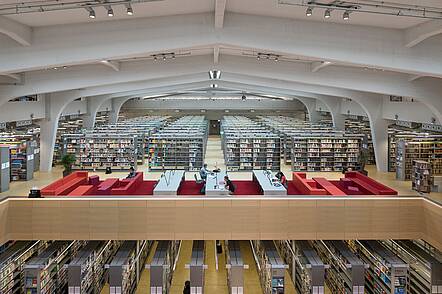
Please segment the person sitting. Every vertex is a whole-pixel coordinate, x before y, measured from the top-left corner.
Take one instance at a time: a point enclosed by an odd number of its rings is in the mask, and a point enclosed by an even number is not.
[[[131,166],[130,169],[130,171],[127,177],[126,177],[127,179],[134,178],[136,175],[136,171],[135,173],[134,167]]]
[[[207,178],[207,176],[210,172],[207,167],[207,166],[206,162],[200,170],[199,172],[200,174],[200,176],[205,182]]]
[[[235,191],[236,188],[232,181],[231,181],[227,175],[224,177],[224,181],[225,189],[228,190],[230,195],[233,195]]]
[[[282,185],[287,189],[288,187],[288,185],[286,177],[283,173],[284,172],[279,171],[275,176]]]

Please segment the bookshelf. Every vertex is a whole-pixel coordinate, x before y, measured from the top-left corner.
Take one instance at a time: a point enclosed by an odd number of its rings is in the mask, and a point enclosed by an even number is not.
[[[9,146],[5,145],[0,145],[0,192],[3,192],[9,190],[10,178],[10,163]]]
[[[366,293],[409,293],[407,292],[409,285],[409,265],[393,252],[384,246],[378,241],[357,241],[347,241],[349,248],[365,263],[369,265],[366,271],[365,282],[365,289]]]
[[[84,241],[74,241],[70,242],[66,241],[56,241],[52,243],[40,253],[29,260],[28,260],[24,266],[24,289],[26,294],[57,294],[66,293],[68,280],[67,265],[71,259],[84,244]]]
[[[10,147],[10,173],[11,181],[27,181],[33,179],[34,167],[34,151],[30,141],[24,141],[20,142],[16,142],[15,144],[11,142]]]
[[[285,273],[287,266],[284,262],[280,257],[278,253],[277,249],[273,241],[268,241],[254,240],[249,242],[251,242],[252,250],[255,256],[255,260],[257,263],[258,272],[262,289],[264,294],[283,294],[285,287]]]
[[[221,123],[222,142],[227,170],[232,171],[245,170],[264,169],[278,171],[280,170],[281,154],[281,141],[279,136],[270,131],[265,127],[246,117],[238,116],[225,116]]]
[[[291,154],[293,141],[292,142],[293,137],[306,133],[311,133],[311,134],[328,132],[329,131],[333,131],[332,125],[328,123],[312,123],[308,121],[305,121],[290,117],[282,116],[258,116],[257,119],[260,123],[269,128],[274,132],[280,136],[281,140],[281,157],[285,165],[291,165],[292,158]]]
[[[170,289],[172,281],[175,265],[177,259],[180,246],[180,241],[158,241],[154,255],[151,263],[146,267],[150,268],[150,293],[155,294],[170,293]]]
[[[442,282],[440,278],[440,269],[442,265],[442,257],[441,252],[424,241],[420,240],[385,240],[381,241],[383,245],[393,252],[403,260],[410,266],[409,273],[410,273],[409,288],[409,293],[441,293]]]
[[[361,134],[363,135],[362,144],[363,148],[367,149],[368,153],[366,165],[372,165],[376,164],[375,158],[374,147],[372,139],[372,135],[369,121],[362,118],[364,117],[347,117],[345,121],[345,129],[346,133],[357,134],[357,135]]]
[[[361,143],[361,136],[347,135],[341,132],[325,133],[321,135],[313,135],[305,134],[293,138],[292,161],[292,171],[298,171],[319,172],[342,171],[350,168],[354,170],[358,168],[360,164],[359,160],[359,155]]]
[[[177,169],[193,171],[199,170],[203,164],[204,160],[207,142],[208,130],[208,122],[204,116],[184,116],[153,132],[149,137],[146,153],[148,156],[149,166],[150,170],[160,170]]]
[[[412,184],[412,189],[424,193],[430,193],[432,189],[433,184],[432,171],[432,166],[430,162],[419,160],[413,160],[412,165],[412,172],[411,176]]]
[[[355,294],[365,293],[364,284],[365,286],[365,271],[369,264],[364,264],[350,249],[344,241],[323,241],[319,240],[317,241],[312,241],[311,244],[323,262],[329,265],[327,269],[325,282],[331,293]]]
[[[139,280],[142,267],[144,266],[146,260],[150,249],[152,245],[152,241],[125,241],[120,247],[109,265],[109,277],[110,293],[130,294],[134,292]]]
[[[49,244],[49,242],[43,241],[13,241],[4,249],[0,255],[0,293],[20,293],[23,286],[23,266],[28,260],[46,248]]]
[[[437,175],[441,174],[442,158],[442,140],[418,140],[410,141],[401,139],[396,144],[396,179],[401,180],[411,180],[412,178],[413,160],[421,160],[429,162],[432,166],[432,175]]]
[[[121,244],[121,241],[112,241],[89,241],[83,248],[79,250],[77,254],[68,265],[68,294],[85,293],[100,293],[105,281],[105,272],[106,274],[105,266],[114,255]]]

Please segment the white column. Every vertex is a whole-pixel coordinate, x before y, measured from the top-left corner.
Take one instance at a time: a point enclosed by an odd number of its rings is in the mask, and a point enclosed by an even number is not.
[[[383,118],[383,95],[367,93],[363,95],[366,97],[359,97],[354,101],[358,102],[365,111],[369,119],[376,162],[377,170],[381,172],[388,172],[388,120]]]
[[[95,124],[97,112],[98,112],[101,106],[106,100],[110,99],[109,95],[99,95],[101,96],[97,96],[87,97],[86,104],[87,102],[87,110],[86,114],[83,115],[83,127],[89,130],[93,129]]]
[[[341,130],[341,131],[345,130],[345,117],[341,112],[341,103],[342,99],[337,97],[327,96],[321,96],[321,100],[327,107],[331,114],[334,128],[337,130]]]
[[[61,114],[66,105],[77,98],[77,91],[68,91],[64,92],[59,92],[45,95],[45,118],[40,123],[41,132],[40,135],[40,171],[44,172],[48,172],[52,170],[54,147],[58,125],[58,122]]]
[[[112,107],[112,109],[109,113],[109,124],[116,124],[118,120],[118,116],[120,111],[123,104],[131,98],[129,97],[121,97],[117,98],[113,98],[111,103]]]
[[[319,112],[317,111],[316,110],[316,99],[310,98],[301,97],[297,97],[298,100],[302,102],[305,106],[309,115],[309,119],[311,123],[315,123],[319,122],[320,118],[321,117]]]

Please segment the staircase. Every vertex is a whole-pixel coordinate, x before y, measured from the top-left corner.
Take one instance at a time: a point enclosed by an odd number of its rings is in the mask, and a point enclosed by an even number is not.
[[[208,164],[208,167],[210,170],[215,168],[216,167],[220,168],[222,170],[226,170],[225,162],[222,147],[221,141],[221,137],[218,135],[211,135],[208,139],[205,157],[205,161],[204,162]]]

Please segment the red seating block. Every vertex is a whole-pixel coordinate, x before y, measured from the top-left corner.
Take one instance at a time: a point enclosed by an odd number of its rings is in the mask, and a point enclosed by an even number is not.
[[[346,172],[345,177],[346,178],[352,180],[353,183],[358,187],[373,194],[374,195],[398,195],[397,191],[394,190],[380,183],[373,179],[358,172],[352,171],[350,172]]]
[[[305,195],[327,195],[327,191],[325,189],[321,189],[318,185],[316,181],[306,179],[306,173],[298,172],[294,172],[292,175],[292,183],[298,191]]]
[[[93,175],[89,177],[89,185],[97,186],[99,184],[100,180],[99,181],[99,176],[95,175]]]
[[[328,194],[334,196],[346,196],[347,194],[343,191],[337,187],[332,183],[327,180],[328,179],[322,178],[312,178],[320,187],[327,191]]]
[[[68,196],[80,196],[93,194],[95,187],[94,185],[83,185],[79,186],[67,195]]]
[[[119,181],[119,187],[113,188],[111,190],[111,194],[114,195],[131,195],[139,186],[143,181],[143,173],[141,172],[137,172],[135,177],[130,179],[126,179]]]
[[[98,185],[97,192],[98,195],[111,195],[111,191],[113,187],[114,188],[118,187],[119,183],[119,179],[115,178],[111,178],[107,179],[100,184]]]
[[[46,196],[50,196],[67,195],[72,191],[79,186],[88,184],[88,171],[77,171],[63,178],[58,180],[51,184],[41,189],[41,195]]]

